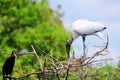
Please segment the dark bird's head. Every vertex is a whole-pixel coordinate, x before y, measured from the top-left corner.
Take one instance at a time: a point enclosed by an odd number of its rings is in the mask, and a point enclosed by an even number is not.
[[[16,57],[17,59],[17,52],[16,51],[12,51],[11,55],[12,57]]]
[[[70,49],[70,45],[72,45],[68,42],[70,41],[66,41],[66,50],[68,58],[69,58],[70,54],[69,56]]]

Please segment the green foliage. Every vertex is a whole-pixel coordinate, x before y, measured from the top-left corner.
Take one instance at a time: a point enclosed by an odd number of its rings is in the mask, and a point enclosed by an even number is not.
[[[65,43],[67,38],[67,34],[65,30],[62,25],[62,22],[58,17],[56,21],[56,16],[54,16],[55,12],[51,9],[50,8],[47,0],[43,0],[39,1],[35,0],[0,0],[0,57],[1,55],[0,64],[1,69],[5,59],[10,55],[5,53],[10,52],[15,49],[16,50],[19,52],[20,51],[23,49],[27,49],[28,51],[32,51],[31,46],[32,45],[34,45],[39,55],[41,55],[41,50],[48,52],[50,52],[51,49],[55,50],[54,51],[53,55],[57,57],[62,56],[62,55],[66,56],[65,51]],[[35,59],[33,55],[28,55],[22,56],[20,55],[16,61],[15,67],[14,70],[14,74],[11,75],[17,76],[16,77],[21,75],[24,73],[33,72],[39,70],[39,69],[35,67],[39,65],[38,64]],[[23,68],[24,66],[29,66],[27,67]],[[1,74],[1,70],[0,68],[0,72]],[[43,61],[42,63],[44,63]],[[0,78],[1,80],[1,76]],[[24,69],[24,72],[23,70]]]
[[[30,46],[31,45],[39,46],[42,50],[49,52],[53,47],[55,51],[56,52],[60,52],[64,53],[65,52],[65,48],[64,45],[67,35],[63,27],[60,19],[57,19],[60,21],[56,23],[54,15],[54,11],[50,9],[47,1],[45,0],[40,1],[42,2],[38,2],[26,0],[19,0],[21,1],[13,0],[6,0],[2,1],[2,0],[0,2],[0,8],[1,6],[0,13],[1,17],[0,22],[1,20],[0,31],[1,34],[0,39],[0,48],[4,50],[5,51],[9,51],[12,49],[16,49],[19,51],[25,48],[30,50],[31,49]]]

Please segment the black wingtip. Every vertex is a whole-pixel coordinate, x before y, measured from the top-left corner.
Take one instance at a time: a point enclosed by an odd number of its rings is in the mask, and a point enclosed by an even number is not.
[[[104,27],[104,29],[107,29],[107,27]]]

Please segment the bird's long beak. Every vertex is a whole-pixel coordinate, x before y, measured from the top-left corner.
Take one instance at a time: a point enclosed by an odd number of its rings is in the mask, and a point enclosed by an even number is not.
[[[17,57],[16,53],[12,54],[17,58]]]
[[[71,56],[69,55],[70,49],[68,47],[66,50],[68,58]]]
[[[70,45],[67,41],[66,43],[66,50],[68,58],[71,56],[69,54],[70,50]]]

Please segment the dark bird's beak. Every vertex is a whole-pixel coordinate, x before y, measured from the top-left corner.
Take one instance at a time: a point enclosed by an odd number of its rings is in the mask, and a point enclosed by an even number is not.
[[[17,52],[16,51],[12,51],[12,55],[16,57],[14,58],[17,58]]]
[[[70,57],[69,53],[70,51],[70,45],[68,41],[66,43],[66,50],[68,58]]]
[[[17,58],[17,57],[16,53],[12,54]]]

